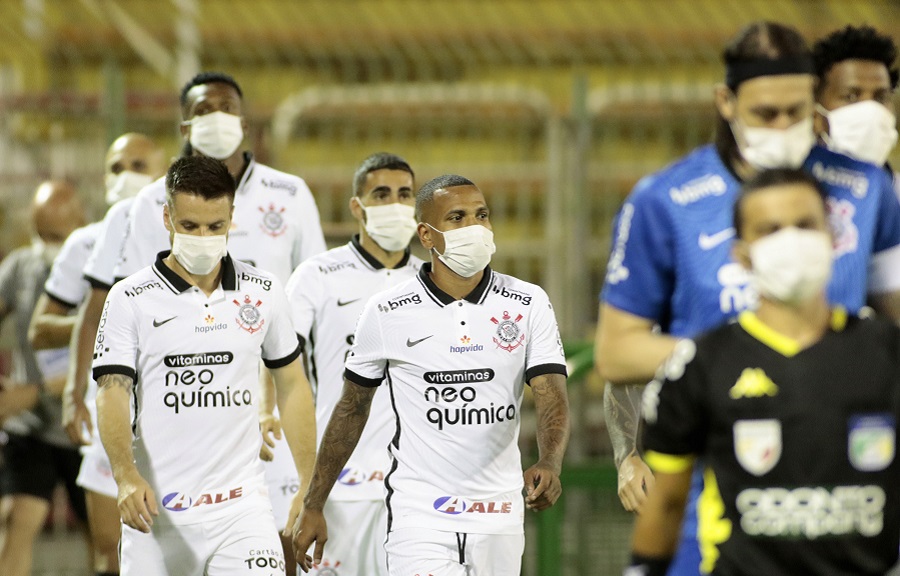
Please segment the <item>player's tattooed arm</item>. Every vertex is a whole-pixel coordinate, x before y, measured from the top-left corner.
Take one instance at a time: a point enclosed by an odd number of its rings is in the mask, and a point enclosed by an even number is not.
[[[367,422],[372,401],[377,388],[361,386],[345,379],[341,398],[335,407],[324,433],[319,449],[310,487],[305,498],[305,508],[321,510],[337,478],[356,446]]]
[[[627,457],[637,455],[637,441],[639,430],[641,397],[644,387],[643,385],[614,385],[607,382],[604,392],[604,415],[614,454],[615,465],[618,469]]]
[[[539,511],[548,508],[554,504],[561,494],[562,490],[559,478],[563,459],[569,436],[569,418],[565,376],[558,374],[548,374],[534,377],[529,383],[531,387],[537,414],[537,438],[540,460],[524,472],[524,480],[526,495],[525,503],[528,508]]]
[[[110,461],[112,472],[118,488],[117,502],[122,521],[132,528],[149,534],[153,522],[152,517],[158,514],[158,510],[154,491],[138,471],[135,465],[132,446],[133,438],[130,419],[130,404],[134,381],[131,377],[120,374],[102,375],[98,380],[97,409],[99,434]]]

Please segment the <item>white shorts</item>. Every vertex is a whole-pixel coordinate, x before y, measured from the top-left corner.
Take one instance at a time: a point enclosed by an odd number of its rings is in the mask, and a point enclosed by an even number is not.
[[[115,499],[119,493],[112,473],[110,461],[98,438],[93,438],[92,444],[81,448],[83,457],[76,481],[77,485],[92,492]]]
[[[383,500],[371,501],[337,501],[327,500],[324,509],[324,513],[327,524],[328,535],[322,563],[310,572],[310,576],[331,576],[336,573],[342,576],[387,576],[387,570],[384,543],[387,530],[387,509]],[[315,547],[308,552],[311,557]]]
[[[299,489],[299,479],[290,449],[286,440],[283,438],[275,443],[273,462],[264,462],[265,478],[272,506],[275,522],[280,531],[286,527],[292,499]]]
[[[414,576],[427,574],[433,576],[520,576],[521,562],[524,549],[524,534],[503,535],[446,532],[419,528],[406,528],[390,531],[385,544],[389,576]]]
[[[123,525],[120,547],[120,575],[125,576],[244,576],[248,575],[267,576],[286,573],[282,547],[268,503],[262,495],[251,507],[241,506],[239,513],[211,521],[185,525],[154,525],[151,534],[146,534]]]

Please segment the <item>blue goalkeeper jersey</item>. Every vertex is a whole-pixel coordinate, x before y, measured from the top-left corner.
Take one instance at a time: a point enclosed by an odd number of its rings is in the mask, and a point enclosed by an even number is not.
[[[691,337],[723,323],[743,310],[755,308],[757,297],[750,285],[748,273],[730,257],[734,237],[733,208],[741,183],[725,165],[713,144],[706,145],[666,168],[641,180],[621,208],[614,224],[613,244],[601,300],[622,311],[657,322],[667,334]],[[883,169],[816,146],[803,166],[827,188],[829,216],[835,235],[833,276],[827,290],[829,301],[856,313],[865,303],[867,292],[888,292],[900,287],[900,207],[890,175]]]

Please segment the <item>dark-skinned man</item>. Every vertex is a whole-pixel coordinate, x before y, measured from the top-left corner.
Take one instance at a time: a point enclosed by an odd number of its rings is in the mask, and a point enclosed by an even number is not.
[[[345,367],[344,389],[325,432],[301,520],[294,532],[294,550],[303,569],[321,560],[327,533],[323,512],[326,499],[362,433],[376,387],[387,380],[396,418],[396,433],[389,447],[393,464],[386,480],[389,521],[385,547],[389,574],[411,576],[417,574],[518,576],[524,544],[523,526],[525,509],[543,510],[553,505],[561,493],[559,475],[569,432],[565,361],[552,307],[545,292],[540,287],[494,272],[488,265],[495,249],[486,197],[469,179],[449,174],[426,183],[416,195],[419,240],[432,256],[414,279],[371,297],[363,311]],[[521,402],[526,382],[531,386],[537,411],[537,438],[541,460],[523,473],[517,443]],[[315,542],[312,559],[305,552]]]

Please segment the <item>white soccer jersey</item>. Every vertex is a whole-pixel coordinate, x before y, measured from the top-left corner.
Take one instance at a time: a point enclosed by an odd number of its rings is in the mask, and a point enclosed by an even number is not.
[[[346,245],[315,256],[301,264],[291,277],[286,288],[298,334],[308,345],[311,379],[314,385],[316,403],[317,445],[321,439],[332,412],[342,393],[344,361],[350,350],[357,321],[365,304],[372,295],[414,277],[422,264],[421,260],[408,254],[394,269],[387,269],[359,245],[358,237]],[[395,427],[388,394],[380,391],[375,396],[366,427],[361,438],[330,495],[332,500],[380,500],[384,498],[383,481],[390,462],[387,447],[393,436]]]
[[[47,280],[44,286],[45,291],[50,298],[70,308],[78,307],[85,299],[89,286],[83,277],[83,268],[93,249],[102,227],[100,223],[93,223],[73,231],[66,240],[54,262]]]
[[[261,442],[258,420],[259,358],[271,369],[283,366],[298,358],[300,350],[281,283],[272,275],[226,257],[220,286],[209,296],[191,286],[165,265],[162,252],[155,264],[114,285],[105,304],[96,339],[93,373],[94,379],[107,374],[124,374],[135,378],[134,444],[136,465],[145,479],[150,483],[160,501],[160,520],[178,524],[206,521],[227,514],[229,506],[249,493],[263,491],[263,465],[258,455]]]
[[[128,228],[128,215],[130,208],[134,201],[134,197],[121,200],[110,207],[101,223],[101,227],[95,245],[84,267],[83,275],[93,288],[108,290],[115,282],[115,269],[121,257],[124,243]],[[164,181],[160,179],[148,186]]]
[[[345,378],[364,386],[376,386],[387,380],[398,429],[389,447],[394,462],[385,481],[390,528],[423,528],[470,533],[504,534],[523,532],[524,507],[521,459],[517,444],[524,383],[539,375],[567,372],[554,313],[546,294],[540,287],[487,269],[477,288],[463,300],[455,300],[437,287],[429,277],[430,264],[424,264],[416,278],[377,295],[366,304],[355,333],[355,341],[346,363]]]
[[[235,258],[272,273],[282,282],[286,282],[292,271],[304,260],[326,249],[315,201],[307,185],[301,178],[278,171],[258,163],[248,155],[248,164],[236,192],[232,225],[229,235],[229,251]],[[129,214],[130,228],[116,273],[116,278],[122,278],[153,262],[156,254],[170,246],[169,235],[164,226],[162,212],[166,193],[163,179],[144,188],[137,196]]]

